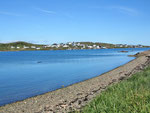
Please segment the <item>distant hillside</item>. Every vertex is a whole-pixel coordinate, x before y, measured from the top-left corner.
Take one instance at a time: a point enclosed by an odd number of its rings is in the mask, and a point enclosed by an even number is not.
[[[25,46],[26,48],[27,49],[31,49],[32,46],[38,47],[42,47],[45,45],[34,44],[21,41],[17,41],[19,42],[5,43],[0,43],[0,51],[9,51],[13,50],[11,51],[16,50],[24,50]]]
[[[116,48],[137,48],[150,47],[148,46],[139,45],[135,45],[119,44],[112,44],[108,43],[92,42],[75,42],[59,43],[55,43],[51,45],[34,44],[20,41],[19,42],[5,43],[0,43],[0,51],[16,51],[33,50],[72,50],[76,49],[74,50],[81,49],[99,49]]]
[[[23,46],[21,45],[30,46],[42,46],[44,45],[34,44],[31,43],[20,41],[16,42],[8,43],[0,43],[0,46]]]

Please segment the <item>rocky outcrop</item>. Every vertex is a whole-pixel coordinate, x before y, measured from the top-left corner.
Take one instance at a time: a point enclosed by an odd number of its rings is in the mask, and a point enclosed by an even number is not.
[[[146,55],[150,54],[150,49],[149,51],[139,52],[137,54],[133,55],[129,55],[129,56],[134,57],[146,56]]]

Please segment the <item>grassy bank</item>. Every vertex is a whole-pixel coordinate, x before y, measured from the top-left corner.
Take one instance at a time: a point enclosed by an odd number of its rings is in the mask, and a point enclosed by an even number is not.
[[[83,108],[82,112],[85,113],[150,113],[150,67],[149,67],[145,69],[145,70],[134,75],[130,78],[119,83],[111,86],[105,91],[103,92],[98,96],[90,103],[85,107]]]

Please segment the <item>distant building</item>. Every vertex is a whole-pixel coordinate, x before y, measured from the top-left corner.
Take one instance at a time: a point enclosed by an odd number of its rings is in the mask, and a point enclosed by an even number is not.
[[[36,49],[38,50],[42,48],[38,47]]]
[[[123,45],[121,44],[116,44],[115,47],[123,47]]]
[[[68,45],[72,45],[72,42],[67,42]]]
[[[100,47],[103,49],[107,49],[107,47]]]
[[[70,47],[68,45],[64,45],[63,47]]]
[[[73,41],[72,46],[76,46],[76,43],[74,42]]]
[[[96,47],[96,45],[93,45],[93,47]]]
[[[80,43],[75,44],[78,46],[80,46]]]
[[[30,47],[26,46],[23,46],[24,49],[28,49]]]
[[[50,47],[52,46],[50,45],[46,45],[45,48]]]
[[[31,46],[32,50],[33,49],[37,48],[35,46]]]
[[[143,46],[139,44],[138,47],[142,48]]]
[[[102,48],[100,46],[96,46],[97,50],[98,49]]]
[[[88,46],[89,49],[92,49],[94,47],[92,46]]]
[[[16,47],[12,46],[11,45],[11,49],[14,49]]]
[[[82,45],[82,48],[85,49],[87,47],[84,45]]]

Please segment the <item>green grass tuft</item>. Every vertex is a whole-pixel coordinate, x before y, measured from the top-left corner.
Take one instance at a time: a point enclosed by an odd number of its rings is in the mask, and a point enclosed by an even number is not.
[[[103,92],[92,101],[86,106],[83,108],[82,113],[150,113],[150,66],[143,71],[133,75],[132,77],[117,84],[110,86],[107,90]]]

